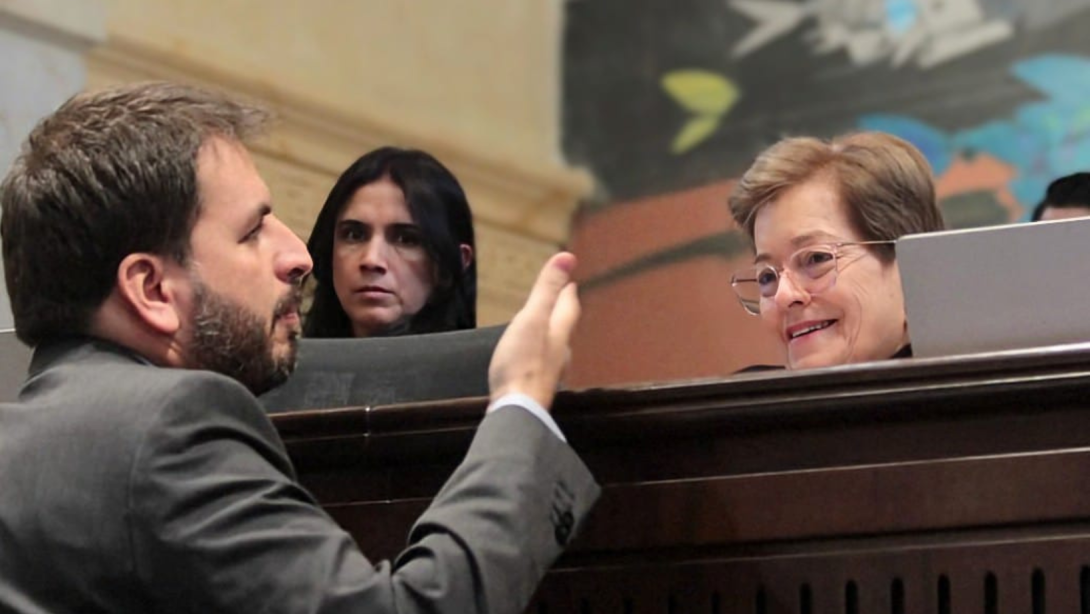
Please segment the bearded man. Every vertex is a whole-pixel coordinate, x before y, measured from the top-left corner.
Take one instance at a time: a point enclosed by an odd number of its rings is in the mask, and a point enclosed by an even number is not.
[[[36,126],[0,189],[4,267],[18,336],[36,350],[18,402],[0,405],[0,612],[101,612],[518,612],[524,608],[539,581],[597,496],[597,487],[548,414],[580,307],[570,277],[575,258],[560,253],[545,266],[524,309],[515,317],[495,350],[489,377],[493,400],[464,461],[415,526],[406,551],[393,562],[371,563],[297,481],[282,443],[254,395],[283,382],[293,368],[300,327],[299,286],[312,264],[304,244],[275,216],[269,192],[244,144],[267,120],[263,111],[199,89],[161,83],[136,85],[75,97]]]

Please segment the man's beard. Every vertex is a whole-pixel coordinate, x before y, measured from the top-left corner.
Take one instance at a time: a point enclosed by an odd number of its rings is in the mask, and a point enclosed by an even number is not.
[[[248,309],[213,291],[198,280],[194,280],[194,327],[189,352],[191,363],[195,367],[217,372],[239,381],[256,396],[283,383],[295,368],[299,330],[288,331],[288,349],[280,358],[274,355],[273,334],[278,318],[298,310],[300,290],[296,288],[280,300],[275,307],[270,328],[266,330],[264,320]]]

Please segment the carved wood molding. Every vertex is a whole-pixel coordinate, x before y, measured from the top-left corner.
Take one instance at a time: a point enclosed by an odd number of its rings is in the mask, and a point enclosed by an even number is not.
[[[270,135],[253,145],[255,159],[277,200],[277,211],[282,220],[301,236],[306,238],[330,187],[343,169],[365,151],[387,144],[418,147],[436,155],[456,174],[466,190],[473,207],[477,235],[479,266],[479,324],[486,325],[507,321],[524,301],[539,266],[558,246],[568,240],[571,215],[581,199],[590,193],[593,184],[586,172],[528,159],[500,158],[473,143],[449,142],[420,127],[396,125],[365,113],[348,113],[309,97],[226,69],[188,59],[113,32],[107,41],[88,55],[88,87],[95,88],[137,80],[170,80],[219,89],[270,106],[279,118]]]
[[[41,40],[50,41],[56,45],[80,52],[103,41],[106,36],[105,11],[100,0],[9,0],[0,3],[0,29],[10,29]]]
[[[212,87],[268,105],[278,114],[278,122],[270,136],[254,146],[255,153],[302,172],[335,178],[350,162],[364,152],[387,143],[423,148],[438,157],[458,176],[469,193],[477,220],[526,236],[558,244],[567,239],[570,217],[580,199],[591,193],[592,181],[586,172],[535,159],[500,157],[474,143],[445,141],[440,131],[418,126],[396,125],[362,111],[349,113],[296,92],[222,68],[195,61],[137,41],[112,31],[106,43],[89,54],[89,86],[145,79],[166,79]],[[316,211],[319,204],[302,208]]]

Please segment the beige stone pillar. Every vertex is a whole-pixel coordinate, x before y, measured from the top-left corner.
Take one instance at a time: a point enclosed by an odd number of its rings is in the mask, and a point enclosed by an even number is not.
[[[419,147],[439,157],[462,181],[473,207],[478,240],[479,276],[478,312],[481,326],[506,321],[523,301],[541,263],[568,239],[570,215],[592,184],[587,176],[562,164],[559,147],[560,4],[552,0],[376,1],[366,3],[314,0],[304,3],[272,3],[250,0],[223,3],[213,0],[109,0],[108,42],[91,56],[89,80],[92,86],[142,79],[170,79],[215,87],[265,102],[276,110],[282,119],[269,139],[254,148],[257,161],[272,190],[279,216],[305,238],[336,176],[359,155],[384,144]]]
[[[36,122],[84,87],[85,73],[83,56],[87,50],[105,37],[105,15],[99,0],[0,0],[0,131],[0,176],[5,175],[25,138]],[[0,334],[0,402],[13,401],[25,376],[31,350],[15,340],[13,334]],[[13,328],[14,322],[4,280],[0,275],[0,331]]]
[[[23,140],[36,122],[84,87],[85,73],[83,56],[86,51],[105,38],[105,13],[99,0],[0,0],[0,85],[0,149],[0,176],[6,174]],[[14,326],[9,303],[2,278],[0,278],[0,330]]]

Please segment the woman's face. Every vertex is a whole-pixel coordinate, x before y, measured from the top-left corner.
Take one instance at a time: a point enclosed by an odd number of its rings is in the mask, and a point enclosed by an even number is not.
[[[833,285],[810,294],[797,280],[803,276],[790,269],[781,273],[775,295],[760,301],[762,323],[774,332],[786,347],[787,367],[793,369],[819,367],[889,358],[908,342],[904,304],[898,267],[895,262],[885,264],[864,246],[847,245],[837,248],[837,266],[829,275],[836,275]],[[773,265],[779,271],[800,248],[862,240],[850,225],[847,209],[830,179],[819,176],[789,189],[759,210],[755,219],[754,236],[757,263]]]
[[[335,225],[333,247],[333,284],[337,297],[352,323],[354,335],[359,338],[372,335],[413,316],[425,305],[435,285],[437,274],[431,259],[422,244],[421,230],[412,219],[402,189],[385,177],[358,189],[342,211]]]

